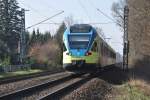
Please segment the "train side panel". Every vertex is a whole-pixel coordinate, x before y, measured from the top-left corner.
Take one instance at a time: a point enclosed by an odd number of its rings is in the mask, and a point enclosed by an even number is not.
[[[100,54],[99,53],[100,58],[99,62],[100,62],[101,67],[106,67],[104,66],[115,64],[116,58],[115,53],[112,48],[110,48],[106,42],[100,38],[99,39],[99,43],[98,41],[99,46],[98,50]]]

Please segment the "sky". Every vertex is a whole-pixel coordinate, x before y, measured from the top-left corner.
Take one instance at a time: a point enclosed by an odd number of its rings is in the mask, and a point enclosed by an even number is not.
[[[29,31],[33,31],[31,30],[39,28],[41,32],[48,31],[50,31],[53,35],[56,31],[56,29],[60,26],[57,24],[47,24],[50,23],[59,23],[63,22],[66,18],[72,16],[72,18],[74,21],[74,23],[108,23],[110,24],[101,24],[93,25],[102,29],[104,34],[105,34],[105,38],[112,38],[110,39],[106,39],[106,42],[111,45],[111,46],[115,51],[120,53],[121,55],[123,46],[122,44],[123,38],[122,40],[123,32],[121,32],[118,26],[117,27],[115,23],[110,23],[113,20],[111,20],[99,12],[98,13],[97,8],[104,12],[105,13],[112,18],[113,18],[111,9],[113,2],[118,2],[118,0],[18,0],[19,5],[22,9],[23,8],[30,11],[26,11],[26,27],[28,27],[39,22],[56,14],[62,11],[64,11],[64,13],[57,16],[48,21],[44,22],[44,23],[34,27],[33,27],[27,30]]]

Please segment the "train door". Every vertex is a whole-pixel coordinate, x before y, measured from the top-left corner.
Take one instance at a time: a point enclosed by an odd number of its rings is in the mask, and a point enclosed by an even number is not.
[[[101,56],[102,58],[101,47],[102,42],[101,41],[99,37],[97,41],[97,46],[98,58],[98,66],[101,67],[102,66],[101,63],[101,58],[102,60]]]
[[[104,45],[102,40],[101,42],[100,45],[101,43],[100,47],[100,51],[101,55],[100,57],[100,61],[102,68],[104,65],[104,59],[105,61],[104,56],[105,58],[104,51]]]
[[[92,46],[91,51],[95,53],[97,55],[95,56],[97,60],[96,66],[99,67],[99,47],[97,38],[96,38]]]

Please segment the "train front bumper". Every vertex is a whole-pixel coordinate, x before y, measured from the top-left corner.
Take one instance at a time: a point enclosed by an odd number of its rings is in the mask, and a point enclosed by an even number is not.
[[[91,72],[96,71],[97,67],[96,68],[96,64],[90,63],[84,63],[80,64],[76,63],[65,63],[64,65],[63,63],[63,68],[66,70],[73,72]]]
[[[67,53],[65,51],[63,54],[63,68],[69,71],[76,72],[76,71],[79,72],[85,72],[83,71],[88,72],[96,70],[97,67],[96,67],[99,57],[98,58],[98,53],[94,52],[92,52],[92,55],[87,56],[77,57],[65,54]]]

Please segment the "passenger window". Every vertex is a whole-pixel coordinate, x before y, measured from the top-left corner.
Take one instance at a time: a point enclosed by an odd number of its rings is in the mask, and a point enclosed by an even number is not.
[[[98,48],[96,40],[92,46],[91,50],[94,51],[98,51]]]

